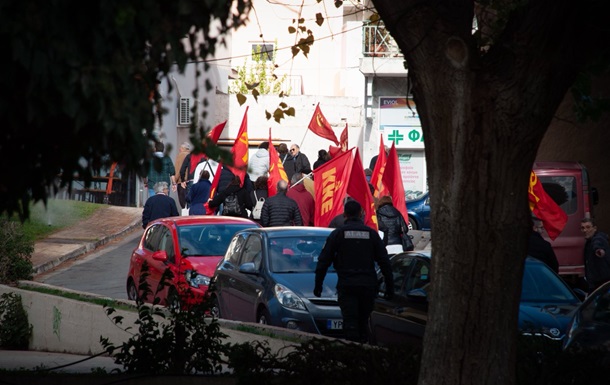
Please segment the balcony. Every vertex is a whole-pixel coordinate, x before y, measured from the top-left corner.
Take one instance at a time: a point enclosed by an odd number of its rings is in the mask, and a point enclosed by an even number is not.
[[[385,28],[382,22],[372,24],[363,25],[362,56],[360,60],[360,71],[365,75],[400,76],[406,76],[407,72],[404,65],[404,57],[395,41]]]

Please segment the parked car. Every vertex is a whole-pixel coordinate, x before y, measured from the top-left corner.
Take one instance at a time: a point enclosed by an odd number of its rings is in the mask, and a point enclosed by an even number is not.
[[[176,306],[180,303],[187,304],[199,303],[203,298],[216,266],[224,255],[231,239],[237,231],[261,226],[255,222],[244,218],[201,215],[163,218],[152,222],[145,230],[137,247],[132,252],[126,285],[128,299],[135,300],[140,295],[145,302],[152,303],[157,296],[161,304]],[[153,294],[147,295],[139,291],[139,286],[142,268],[146,262],[149,274],[147,281]],[[159,284],[164,273],[168,268],[174,277],[164,286]]]
[[[596,351],[610,357],[610,282],[607,282],[589,295],[579,308],[576,311],[569,325],[567,335],[563,342],[563,349],[567,351],[573,350],[577,352],[588,351]]]
[[[417,195],[407,195],[406,203],[409,220],[409,230],[430,230],[430,207],[429,192],[420,193]]]
[[[269,227],[243,230],[235,234],[224,258],[218,266],[212,280],[210,292],[214,306],[212,311],[215,316],[226,319],[265,324],[313,333],[338,337],[342,336],[342,316],[338,304],[335,287],[337,280],[336,272],[331,267],[326,276],[321,298],[313,296],[316,268],[318,257],[332,229],[312,227]]]
[[[374,309],[369,320],[371,343],[382,345],[405,343],[420,347],[427,321],[428,309],[427,291],[431,282],[430,269],[431,253],[417,252],[404,252],[394,255],[391,259],[395,291],[395,297],[391,300],[382,299],[386,284],[380,286],[381,294],[375,301]],[[564,336],[571,318],[581,301],[568,285],[544,263],[529,256],[525,262],[519,313],[519,329],[522,334],[543,336],[559,342]]]

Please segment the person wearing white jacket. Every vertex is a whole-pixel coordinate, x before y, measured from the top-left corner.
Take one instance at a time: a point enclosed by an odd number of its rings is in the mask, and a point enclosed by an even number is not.
[[[269,142],[261,142],[256,153],[250,158],[248,168],[248,173],[252,181],[257,180],[259,176],[267,176],[269,171]]]

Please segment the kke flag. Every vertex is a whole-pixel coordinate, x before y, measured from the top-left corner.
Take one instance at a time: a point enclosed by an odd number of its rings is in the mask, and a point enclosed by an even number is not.
[[[533,214],[542,221],[545,229],[551,240],[555,240],[563,230],[567,222],[567,215],[545,191],[540,181],[537,177],[533,170],[531,171],[529,187],[529,206]]]
[[[272,142],[271,127],[269,130],[269,175],[267,183],[268,187],[268,197],[276,195],[277,191],[277,183],[281,180],[288,182],[288,178],[286,173],[283,167],[283,164],[280,160],[279,155]]]
[[[352,152],[348,151],[332,159],[315,169],[314,173],[315,203],[314,225],[317,227],[327,227],[331,220],[336,216],[343,213],[343,201],[347,193],[347,187],[348,179],[353,167],[353,159]]]
[[[218,141],[226,125],[227,121],[225,121],[221,123],[212,128],[207,135],[207,136],[212,142],[216,144]]]
[[[247,107],[237,136],[231,150],[233,157],[233,166],[229,166],[229,170],[235,175],[239,177],[241,182],[240,185],[243,186],[245,175],[247,170],[248,160],[248,148],[249,146],[247,128],[247,117],[248,107]]]
[[[382,181],[383,185],[387,188],[388,193],[392,198],[393,205],[402,215],[406,223],[409,221],[406,207],[405,194],[400,167],[395,144],[393,143],[388,156],[383,174]],[[379,164],[379,157],[377,162]]]
[[[385,146],[383,140],[383,136],[380,136],[380,144],[378,157],[374,169],[372,172],[370,183],[374,185],[374,196],[379,197],[387,194],[387,190],[383,183],[383,175],[386,167],[387,155],[386,157]]]
[[[317,135],[332,141],[337,145],[339,145],[339,142],[336,137],[329,123],[324,116],[321,111],[318,103],[315,110],[308,127],[312,131]]]
[[[333,146],[329,146],[329,154],[331,158],[332,158],[338,155],[343,152],[346,152],[348,148],[348,125],[346,122],[346,126],[341,135],[340,140],[340,147]]]

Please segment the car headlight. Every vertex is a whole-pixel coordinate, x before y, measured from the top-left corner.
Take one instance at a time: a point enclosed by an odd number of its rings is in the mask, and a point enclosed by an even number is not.
[[[192,287],[207,286],[209,286],[210,282],[210,277],[201,274],[193,270],[187,270],[185,273],[186,282]]]
[[[302,300],[293,292],[287,288],[280,284],[276,284],[274,288],[275,291],[275,295],[282,306],[293,309],[306,310],[305,306]]]

